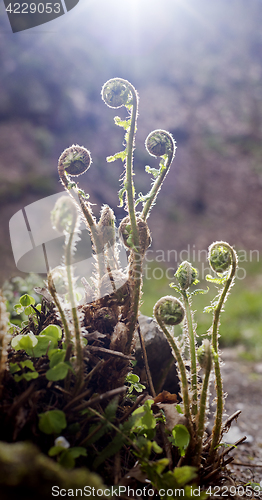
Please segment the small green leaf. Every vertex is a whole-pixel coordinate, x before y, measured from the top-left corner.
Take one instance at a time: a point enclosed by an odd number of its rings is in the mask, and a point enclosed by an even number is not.
[[[50,448],[48,452],[48,455],[51,457],[55,456],[59,454],[65,450],[65,448],[61,446],[54,446]]]
[[[152,448],[155,453],[159,454],[163,452],[163,449],[155,442],[157,441],[153,441],[152,444]]]
[[[64,343],[62,349],[57,348],[53,349],[49,348],[48,353],[48,357],[50,361],[53,355],[59,352],[64,352],[66,351],[66,347]]]
[[[38,378],[39,374],[35,371],[33,372],[31,372],[23,373],[22,378],[26,380],[26,381],[30,381],[30,380]]]
[[[27,351],[27,350],[31,350],[37,345],[38,341],[37,337],[31,332],[27,333],[29,334],[23,335],[18,335],[12,339],[11,344],[11,345],[15,350],[19,350],[23,349]]]
[[[30,360],[24,360],[26,361],[22,361],[18,364],[19,363],[10,363],[10,371],[12,374],[15,373],[14,378],[15,381],[18,382],[23,379],[27,381],[38,378],[39,374],[36,371],[32,361]],[[32,371],[28,372],[25,372],[21,374],[19,374],[19,375],[15,372],[22,371],[20,370],[26,368],[27,368]]]
[[[132,429],[132,431],[136,432],[140,430],[146,431],[154,429],[156,426],[156,420],[153,414],[151,407],[154,401],[152,400],[147,400],[143,406],[138,408],[133,412],[132,416],[135,417],[140,416],[140,417],[135,423]]]
[[[135,383],[139,382],[140,380],[139,376],[131,372],[127,374],[126,378],[126,382]]]
[[[181,291],[180,287],[179,287],[174,283],[173,282],[169,284],[169,286],[179,293],[180,295],[181,293]]]
[[[227,279],[228,275],[224,276],[219,277],[221,278],[213,277],[210,275],[206,275],[206,277],[205,277],[207,281],[212,282],[214,284],[223,285]]]
[[[15,310],[17,315],[21,314],[24,310],[24,307],[20,305],[22,304],[16,304],[15,306],[14,304],[14,308]]]
[[[200,294],[207,294],[209,290],[208,286],[206,290],[202,289],[197,289],[191,292],[190,291],[190,296],[192,296]]]
[[[36,371],[32,372],[22,373],[21,375],[15,374],[14,376],[14,380],[17,382],[21,381],[23,379],[27,381],[38,378],[39,374]]]
[[[69,365],[64,362],[59,362],[61,363],[56,364],[46,372],[46,376],[47,380],[54,381],[63,380],[67,375],[69,369]]]
[[[107,157],[106,160],[108,163],[116,161],[117,159],[121,159],[124,162],[127,156],[127,150],[125,149],[124,151],[118,152],[115,155]]]
[[[67,424],[65,415],[63,411],[59,410],[51,410],[46,412],[39,415],[39,429],[46,434],[60,434],[62,430],[66,428]]]
[[[153,415],[152,411],[148,412],[146,412],[146,414],[142,417],[141,422],[142,420],[142,424],[145,429],[154,429],[156,426],[156,420],[154,416]]]
[[[188,430],[185,426],[181,424],[177,424],[172,431],[172,435],[174,439],[173,444],[178,447],[180,452],[181,456],[184,456],[187,448],[190,442],[190,434]]]
[[[145,168],[145,171],[153,176],[154,180],[155,179],[159,176],[161,172],[161,167],[160,169],[152,168],[151,167],[147,165]]]
[[[106,160],[108,163],[113,162],[117,159],[113,156],[108,156],[106,159]]]
[[[86,448],[82,447],[74,447],[69,449],[70,453],[71,454],[73,458],[78,458],[80,456],[87,456],[87,452]]]
[[[125,120],[121,120],[121,118],[117,116],[115,116],[114,121],[116,125],[122,127],[126,130],[128,130],[130,127],[131,123],[131,119]]]
[[[28,368],[32,371],[35,371],[35,368],[32,361],[30,360],[26,360],[21,362],[20,363],[21,367],[23,368],[27,367]]]
[[[38,341],[37,337],[31,332],[30,332],[27,334],[22,336],[22,338],[19,343],[20,347],[25,350],[32,349],[37,345]]]
[[[38,338],[38,343],[34,349],[32,350],[28,349],[26,352],[31,356],[33,356],[37,358],[45,355],[48,349],[48,347],[51,349],[57,347],[57,343],[53,337],[44,336],[38,335],[37,340]]]
[[[56,341],[62,338],[62,332],[61,328],[57,325],[51,325],[53,324],[49,325],[46,328],[40,332],[41,337],[43,335],[51,337],[53,337]]]
[[[72,455],[70,449],[66,450],[64,450],[61,454],[58,461],[60,464],[61,465],[67,469],[71,469],[74,468],[75,464],[75,460]]]
[[[81,189],[77,186],[77,190],[80,195],[84,198],[87,199],[89,199],[90,195]]]
[[[134,390],[138,392],[142,392],[146,387],[142,384],[140,382],[140,378],[135,374],[130,372],[130,373],[127,374],[126,379],[126,383],[130,384],[130,386],[128,390],[128,393],[131,394]]]
[[[137,200],[135,202],[135,206],[136,206],[141,202],[143,202],[144,205],[146,201],[151,198],[151,194],[149,193],[145,195],[144,196],[141,192],[140,194],[139,192]]]
[[[190,482],[197,477],[197,471],[196,467],[188,466],[184,466],[180,467],[176,467],[174,470],[174,476],[179,486],[183,486],[188,483]]]
[[[11,363],[11,361],[9,366],[10,370],[10,373],[13,374],[21,370],[20,365],[19,367],[18,363]]]
[[[30,315],[35,314],[35,310],[32,308],[34,307],[28,306],[26,308],[25,306],[24,312],[26,315]]]
[[[64,361],[65,356],[66,352],[67,351],[59,349],[54,351],[53,352],[52,354],[48,356],[50,360],[50,368],[52,368],[59,363]]]
[[[163,458],[154,462],[155,469],[156,471],[159,475],[162,474],[162,473],[168,465],[169,463],[169,459],[165,458]]]
[[[148,439],[145,435],[139,435],[135,441],[134,441],[136,446],[139,448],[140,452],[140,456],[144,457],[142,458],[145,459],[149,459],[149,458],[151,454],[153,442]]]
[[[216,306],[214,305],[209,305],[211,306],[206,306],[203,310],[204,313],[209,313],[214,311]]]
[[[183,412],[179,404],[177,404],[176,407],[176,409],[179,414],[183,414]]]
[[[31,296],[27,294],[24,294],[24,295],[20,297],[20,304],[24,307],[29,306],[33,304],[34,306],[35,302],[35,299]]]

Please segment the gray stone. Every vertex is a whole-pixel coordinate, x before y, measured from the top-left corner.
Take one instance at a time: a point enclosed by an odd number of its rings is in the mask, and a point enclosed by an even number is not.
[[[164,389],[172,393],[178,394],[179,390],[179,382],[175,365],[169,344],[164,335],[153,318],[142,315],[139,315],[139,322],[140,327],[144,340],[150,369],[155,389],[157,393]],[[135,341],[135,355],[137,360],[137,364],[134,370],[140,377],[142,384],[147,382],[146,376],[139,338],[137,334]]]

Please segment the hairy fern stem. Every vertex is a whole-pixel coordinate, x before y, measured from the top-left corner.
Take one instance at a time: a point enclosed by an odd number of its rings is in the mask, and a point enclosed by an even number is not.
[[[210,248],[210,255],[212,249],[217,245],[223,246],[230,252],[231,268],[228,278],[227,278],[218,302],[215,308],[213,318],[212,332],[211,336],[212,340],[212,345],[214,353],[214,366],[216,381],[217,403],[215,422],[212,433],[212,438],[210,450],[209,461],[211,462],[214,456],[215,451],[220,439],[221,434],[223,410],[224,406],[223,383],[221,373],[218,346],[218,334],[220,315],[226,298],[231,286],[232,286],[237,266],[237,257],[236,253],[232,247],[226,243],[222,242],[214,243]]]

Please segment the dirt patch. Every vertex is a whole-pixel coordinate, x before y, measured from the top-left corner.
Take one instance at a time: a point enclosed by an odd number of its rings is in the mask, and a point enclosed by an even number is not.
[[[227,394],[225,407],[227,415],[229,416],[238,410],[242,410],[237,422],[232,424],[230,431],[223,438],[229,443],[234,443],[243,436],[247,437],[246,441],[240,445],[229,454],[235,457],[234,462],[243,464],[245,465],[231,465],[229,466],[235,478],[246,482],[250,481],[260,483],[262,480],[262,380],[262,363],[244,360],[241,356],[243,349],[241,346],[237,348],[223,349],[221,356],[224,362],[222,369],[222,375],[224,382],[224,390]]]

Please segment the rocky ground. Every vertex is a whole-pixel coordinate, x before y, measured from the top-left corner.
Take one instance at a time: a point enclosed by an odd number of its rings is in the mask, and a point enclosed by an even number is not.
[[[226,399],[226,410],[228,417],[238,410],[242,411],[236,423],[233,423],[229,432],[225,435],[224,439],[229,443],[234,443],[243,436],[247,437],[246,441],[230,453],[235,459],[235,465],[230,466],[233,475],[238,479],[246,482],[250,481],[262,484],[262,431],[261,418],[262,414],[261,410],[262,400],[262,362],[260,363],[245,360],[241,357],[242,348],[224,349],[222,353],[222,358],[224,362],[222,369],[222,374],[224,382],[224,388],[228,395]]]

